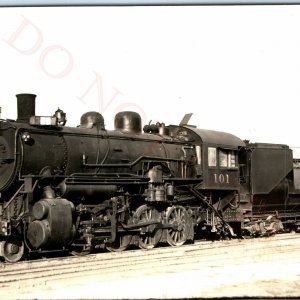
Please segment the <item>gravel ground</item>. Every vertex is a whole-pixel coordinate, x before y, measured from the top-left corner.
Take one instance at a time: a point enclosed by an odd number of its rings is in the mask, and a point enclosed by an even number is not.
[[[264,239],[235,242],[234,247],[219,247],[222,243],[212,244],[212,249],[201,249],[201,243],[184,248],[165,248],[164,251],[178,251],[179,255],[169,259],[167,264],[161,257],[161,252],[156,249],[149,251],[137,251],[132,254],[143,260],[143,264],[137,268],[133,257],[129,258],[124,257],[124,267],[113,267],[101,271],[101,264],[98,270],[80,275],[74,271],[74,275],[63,278],[59,277],[49,277],[38,283],[28,281],[14,286],[1,287],[0,294],[0,299],[145,299],[154,298],[158,299],[177,298],[207,298],[230,297],[300,297],[300,235],[294,234],[287,237],[283,235]],[[154,258],[157,252],[157,262],[153,263]],[[148,261],[151,253],[151,262]]]

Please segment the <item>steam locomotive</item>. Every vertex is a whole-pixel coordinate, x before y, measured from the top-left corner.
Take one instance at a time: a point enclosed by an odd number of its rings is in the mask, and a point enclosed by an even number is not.
[[[59,251],[65,251],[75,254],[86,254],[98,249],[107,249],[111,251],[121,251],[132,245],[145,249],[153,248],[159,243],[167,243],[172,246],[179,246],[196,238],[223,238],[264,235],[284,230],[298,229],[300,216],[300,170],[297,161],[293,161],[292,151],[287,145],[250,143],[228,133],[201,129],[187,124],[191,115],[186,115],[179,125],[149,124],[142,129],[141,117],[135,112],[124,111],[117,114],[114,121],[115,130],[106,130],[102,114],[93,111],[82,114],[79,127],[66,127],[66,113],[59,109],[51,116],[35,116],[35,94],[18,94],[17,98],[18,110],[17,120],[0,120],[0,257],[9,262],[16,262],[31,254]]]

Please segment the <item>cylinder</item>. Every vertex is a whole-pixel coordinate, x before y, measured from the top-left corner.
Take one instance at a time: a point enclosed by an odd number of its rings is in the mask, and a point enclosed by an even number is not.
[[[164,201],[165,199],[165,191],[163,187],[157,187],[155,193],[155,200],[158,201]]]
[[[31,116],[35,116],[35,101],[36,95],[34,94],[25,93],[23,94],[18,94],[16,95],[17,99],[17,120],[18,122],[29,123],[29,120]]]
[[[46,201],[41,200],[34,204],[32,211],[33,215],[37,220],[41,220],[47,216],[49,209],[49,203]]]
[[[173,197],[175,194],[175,190],[174,185],[168,185],[167,188],[167,196]]]
[[[84,196],[88,198],[90,198],[100,196],[110,196],[114,195],[117,191],[117,186],[115,185],[106,185],[88,184],[84,184],[80,183],[76,184],[67,184],[63,181],[58,187],[58,191],[57,189],[58,194],[62,197],[71,197]]]
[[[46,245],[51,235],[50,228],[48,220],[37,221],[37,220],[29,224],[28,230],[27,233],[27,237],[31,245],[36,248]]]

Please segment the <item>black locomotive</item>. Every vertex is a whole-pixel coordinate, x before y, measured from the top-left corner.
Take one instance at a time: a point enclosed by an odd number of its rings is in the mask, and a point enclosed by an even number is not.
[[[88,112],[82,115],[79,127],[66,127],[66,114],[59,108],[53,116],[35,116],[35,94],[18,94],[17,98],[18,104],[18,120],[0,120],[0,256],[9,262],[16,262],[28,254],[58,251],[68,251],[77,254],[88,253],[98,248],[113,251],[122,251],[132,244],[147,249],[153,248],[159,243],[167,243],[173,246],[179,246],[196,238],[223,238],[247,235],[253,236],[273,233],[286,229],[297,229],[300,216],[300,174],[290,148],[285,145],[250,143],[228,133],[199,129],[188,124],[188,115],[177,125],[166,126],[162,123],[150,124],[142,127],[140,116],[134,112],[120,112],[115,117],[115,130],[106,130],[102,115],[97,112]]]

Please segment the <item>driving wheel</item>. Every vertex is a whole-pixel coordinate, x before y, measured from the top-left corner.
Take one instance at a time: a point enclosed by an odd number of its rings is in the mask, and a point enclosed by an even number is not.
[[[139,237],[139,247],[143,249],[150,249],[155,247],[160,240],[162,236],[162,229],[156,228],[158,224],[154,224],[150,225],[141,227],[141,231]],[[141,224],[149,222],[149,223],[154,222],[161,223],[161,215],[158,211],[158,210],[151,206],[145,205],[141,205],[137,210],[135,214],[135,217],[139,225],[140,222]]]
[[[183,245],[186,241],[188,237],[189,233],[191,229],[191,221],[189,216],[185,208],[181,206],[172,206],[167,209],[166,215],[167,223],[170,228],[167,229],[167,242],[172,246],[179,246]]]

